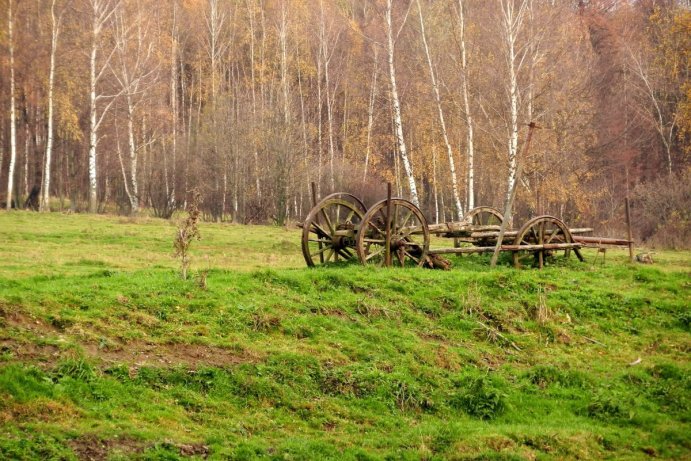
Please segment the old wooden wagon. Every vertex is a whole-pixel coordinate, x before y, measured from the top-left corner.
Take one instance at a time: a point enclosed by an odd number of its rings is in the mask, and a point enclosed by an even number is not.
[[[302,224],[302,251],[308,267],[358,259],[364,265],[395,266],[436,266],[443,259],[438,255],[494,252],[504,217],[498,210],[485,206],[472,209],[460,221],[437,224],[429,224],[420,209],[408,200],[389,196],[367,209],[359,198],[351,194],[342,192],[329,195],[318,202],[314,199],[315,204]],[[505,230],[500,251],[512,253],[514,265],[518,267],[529,265],[542,267],[548,259],[568,258],[572,251],[579,259],[584,260],[580,250],[583,246],[631,245],[631,240],[601,238],[583,235],[593,232],[592,228],[570,228],[557,217],[546,215],[532,218],[517,229]],[[430,248],[432,236],[453,239],[455,245],[441,248]]]

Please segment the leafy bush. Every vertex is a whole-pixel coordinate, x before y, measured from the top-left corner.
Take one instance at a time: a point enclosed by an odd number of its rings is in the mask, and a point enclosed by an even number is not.
[[[564,387],[583,387],[586,383],[586,379],[582,373],[570,371],[563,371],[553,366],[547,365],[539,365],[534,367],[525,374],[526,378],[533,384],[541,388],[544,388],[554,384]]]
[[[462,379],[456,389],[460,388],[458,394],[452,397],[450,401],[452,407],[463,410],[471,416],[485,420],[490,420],[502,414],[506,409],[506,395],[498,389],[489,377],[485,375],[479,376],[470,376]]]
[[[589,404],[583,409],[582,413],[589,417],[603,420],[624,418],[626,416],[630,416],[630,410],[626,404],[618,395],[607,392],[599,392],[592,397]]]
[[[664,176],[654,181],[643,184],[636,188],[632,197],[632,217],[634,226],[640,233],[641,239],[654,246],[677,249],[684,248],[691,248],[691,169],[671,176]]]

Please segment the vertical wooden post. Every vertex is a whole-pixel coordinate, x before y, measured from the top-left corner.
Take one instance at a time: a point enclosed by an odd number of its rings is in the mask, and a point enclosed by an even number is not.
[[[499,254],[502,246],[503,240],[509,221],[512,221],[512,213],[513,203],[515,199],[518,185],[520,183],[523,165],[523,160],[529,150],[534,128],[539,128],[534,122],[530,122],[527,137],[522,149],[522,151],[517,160],[517,164],[516,173],[513,185],[509,193],[509,196],[506,201],[504,211],[504,219],[501,224],[495,247],[490,264],[492,268],[496,267]],[[540,255],[542,252],[540,249]]]
[[[386,267],[391,267],[391,231],[392,217],[391,208],[392,187],[390,181],[387,184],[387,218],[386,229],[385,252],[385,263]]]
[[[317,203],[317,190],[315,182],[311,182],[311,194],[313,207],[316,207]],[[324,265],[324,252],[322,251],[323,245],[321,241],[318,242],[320,263]],[[321,237],[317,231],[317,239],[321,240],[322,235]],[[314,218],[318,223],[319,218],[316,214]]]
[[[312,206],[316,206],[317,202],[317,191],[315,182],[311,182],[311,190]]]
[[[625,205],[626,219],[628,238],[628,242],[630,262],[633,263],[634,261],[633,248],[633,244],[631,224],[630,209],[629,200],[628,195],[625,199]]]

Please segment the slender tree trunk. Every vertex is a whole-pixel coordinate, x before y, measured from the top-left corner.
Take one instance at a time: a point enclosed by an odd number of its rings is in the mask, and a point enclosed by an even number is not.
[[[509,75],[509,86],[510,112],[508,146],[509,168],[507,185],[506,202],[510,200],[511,192],[514,188],[514,182],[516,181],[517,171],[518,133],[519,132],[518,123],[519,108],[518,103],[518,74],[517,69],[520,64],[517,56],[516,43],[521,26],[523,13],[526,4],[522,1],[517,12],[513,0],[502,1],[503,19],[503,25],[508,55],[507,60]],[[506,218],[510,220],[511,216]]]
[[[437,160],[436,149],[433,144],[432,149],[433,173],[433,190],[435,210],[435,223],[439,224],[439,204],[438,195],[437,172]]]
[[[131,189],[130,202],[132,215],[137,215],[139,211],[139,204],[140,200],[138,178],[138,155],[134,131],[134,110],[132,98],[128,91],[126,95],[127,113],[127,125],[128,145],[130,165],[130,177]]]
[[[333,97],[330,82],[329,66],[331,58],[331,54],[329,50],[326,34],[326,28],[323,5],[323,1],[320,1],[320,32],[321,50],[323,54],[323,62],[324,82],[326,94],[327,122],[329,149],[329,169],[331,192],[335,191],[335,181],[334,162],[335,152],[333,126]]]
[[[419,0],[416,0],[419,16],[421,31],[421,35],[428,64],[430,77],[438,113],[443,139],[446,147],[449,166],[449,171],[451,178],[452,191],[457,217],[460,221],[464,215],[460,197],[458,183],[456,172],[455,162],[453,156],[453,150],[448,137],[444,114],[441,102],[441,98],[426,37],[424,22]]]
[[[255,73],[255,44],[254,9],[254,3],[250,4],[249,0],[246,3],[248,9],[250,44],[250,71],[252,102],[252,113],[253,117],[252,122],[254,170],[256,193],[260,201],[262,197],[259,170],[259,159],[257,143],[257,125],[258,121],[257,112],[256,78]]]
[[[10,61],[10,160],[8,172],[8,183],[6,209],[10,210],[12,206],[12,195],[14,187],[14,175],[16,159],[16,118],[15,95],[15,78],[14,55],[13,26],[14,27],[13,7],[14,0],[8,0],[8,33]]]
[[[287,75],[287,69],[288,65],[287,60],[287,8],[284,0],[281,1],[281,20],[279,30],[280,54],[280,65],[281,83],[283,99],[283,109],[284,121],[287,127],[290,120],[289,101],[289,89]]]
[[[465,35],[465,23],[464,0],[458,0],[459,4],[460,42],[462,74],[463,72],[462,90],[467,132],[467,209],[472,210],[475,206],[474,197],[475,193],[474,188],[474,179],[475,175],[474,162],[474,127],[472,115],[469,102],[469,83]]]
[[[96,71],[97,61],[98,41],[100,33],[100,26],[98,20],[97,12],[94,7],[92,29],[89,74],[89,144],[88,164],[89,176],[89,213],[96,213],[98,204],[97,187],[97,166],[96,162],[98,137],[97,132],[97,99],[96,90],[97,78]]]
[[[173,170],[171,184],[170,194],[168,198],[168,203],[171,208],[175,206],[176,202],[177,169],[177,138],[178,134],[177,130],[178,124],[178,95],[177,86],[178,82],[177,65],[177,42],[178,38],[177,19],[177,0],[174,0],[172,6],[171,56],[171,66],[170,71],[171,75],[170,82],[171,114],[172,118],[171,131],[172,142],[171,145]]]
[[[47,136],[43,177],[42,192],[40,206],[40,211],[50,211],[49,207],[51,167],[53,144],[53,98],[55,70],[56,52],[60,26],[58,17],[56,19],[55,8],[56,0],[52,0],[51,5],[51,45],[48,90],[48,107]]]
[[[385,21],[386,25],[388,59],[391,95],[394,117],[395,131],[398,143],[399,151],[408,181],[409,188],[412,202],[419,208],[420,204],[417,189],[413,172],[413,168],[409,158],[404,138],[401,110],[396,82],[394,58],[394,43],[392,21],[392,0],[387,0]]]
[[[322,41],[320,39],[320,46],[317,58],[317,150],[318,154],[317,173],[317,196],[319,197],[321,193],[322,170],[323,158],[323,112],[322,101],[323,97],[322,92],[322,80],[323,76],[322,55],[321,49],[322,45]]]
[[[377,92],[378,62],[378,49],[375,44],[374,51],[374,66],[372,75],[371,86],[368,110],[368,119],[365,156],[363,178],[363,187],[366,182],[368,172],[370,152],[371,152],[371,141],[374,118],[374,110]]]

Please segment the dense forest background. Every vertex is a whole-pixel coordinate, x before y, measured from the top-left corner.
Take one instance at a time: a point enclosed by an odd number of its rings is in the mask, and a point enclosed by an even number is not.
[[[639,237],[660,239],[675,246],[689,244],[691,103],[688,54],[691,47],[691,9],[689,1],[607,0],[0,0],[0,201],[9,207],[135,214],[145,211],[165,218],[184,206],[192,188],[200,189],[207,219],[249,223],[299,221],[311,207],[309,183],[316,182],[321,195],[340,190],[351,191],[370,202],[385,196],[384,182],[392,181],[396,194],[418,202],[430,221],[453,221],[475,205],[503,206],[509,186],[518,179],[517,216],[551,213],[571,224],[586,223],[608,233],[621,231],[623,197],[632,196]],[[523,149],[530,121],[537,124],[529,151]]]

